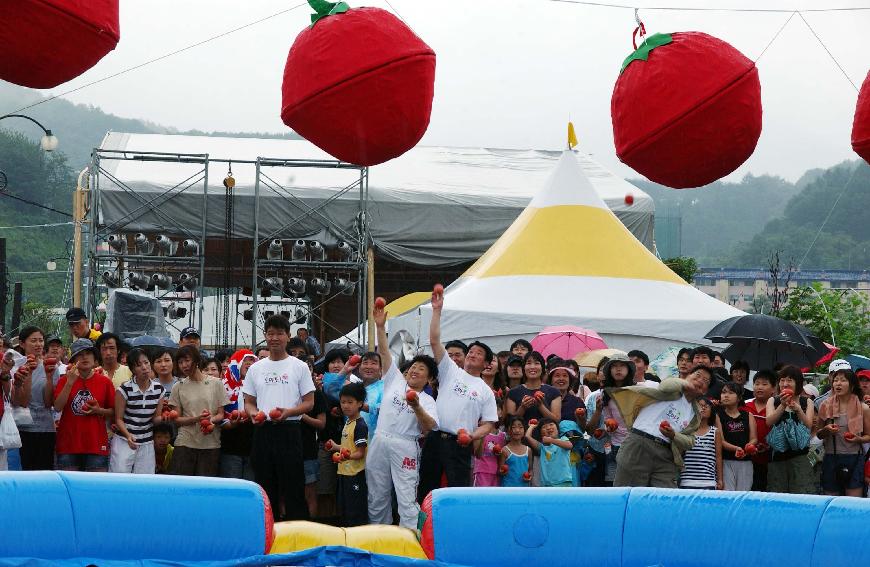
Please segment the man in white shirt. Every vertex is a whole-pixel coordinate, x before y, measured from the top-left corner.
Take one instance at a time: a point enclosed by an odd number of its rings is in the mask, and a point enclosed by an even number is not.
[[[441,342],[440,320],[444,297],[443,290],[439,284],[433,292],[431,301],[432,315],[430,326],[430,343],[438,369],[438,387],[437,408],[439,420],[439,430],[428,435],[423,449],[418,497],[420,503],[430,491],[440,486],[442,472],[446,474],[448,487],[471,486],[472,445],[474,440],[481,439],[491,432],[498,418],[494,393],[480,377],[480,373],[493,358],[493,353],[487,345],[477,341],[469,345],[463,368],[458,367],[448,356]],[[460,446],[458,434],[462,428],[470,437],[470,443]]]
[[[251,461],[256,482],[263,488],[270,500],[275,521],[308,519],[309,514],[304,491],[305,483],[300,420],[302,415],[310,411],[314,403],[314,385],[307,363],[288,355],[286,347],[290,337],[290,325],[288,319],[274,314],[265,320],[265,335],[270,357],[258,361],[249,368],[241,390],[244,395],[245,409],[256,425],[251,452]],[[258,423],[257,414],[262,411],[266,419]]]
[[[698,428],[700,421],[696,400],[705,394],[713,377],[709,367],[698,365],[691,370],[685,380],[676,378],[664,380],[658,389],[642,386],[608,389],[608,393],[616,403],[626,424],[630,429],[616,457],[617,468],[613,486],[632,486],[677,488],[677,478],[682,466],[682,455],[694,445],[694,433]]]
[[[405,380],[392,358],[385,329],[386,312],[376,301],[372,316],[378,331],[377,343],[380,359],[388,370],[382,379],[383,389],[377,429],[367,454],[366,471],[369,517],[371,523],[388,525],[392,523],[391,490],[395,490],[401,527],[416,529],[420,509],[416,499],[419,476],[420,446],[418,442],[421,436],[438,427],[438,418],[436,402],[431,396],[423,391],[431,378],[436,378],[438,374],[437,366],[433,358],[427,355],[414,356]]]

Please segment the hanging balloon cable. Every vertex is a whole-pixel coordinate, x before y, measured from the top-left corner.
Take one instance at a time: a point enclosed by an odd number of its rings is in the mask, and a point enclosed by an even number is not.
[[[632,40],[635,51],[638,47],[637,41],[638,35],[641,40],[641,45],[645,40],[646,36],[646,32],[645,27],[639,16],[639,9],[635,7],[634,11],[634,15],[637,26],[634,30],[632,36]]]

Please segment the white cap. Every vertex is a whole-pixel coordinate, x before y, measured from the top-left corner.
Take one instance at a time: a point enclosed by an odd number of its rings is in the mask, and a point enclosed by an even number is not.
[[[815,398],[819,396],[819,390],[815,385],[811,384],[805,384],[803,388],[804,392],[811,397]]]
[[[843,370],[852,370],[851,364],[847,361],[843,359],[836,359],[831,362],[828,368],[828,374],[835,372]]]

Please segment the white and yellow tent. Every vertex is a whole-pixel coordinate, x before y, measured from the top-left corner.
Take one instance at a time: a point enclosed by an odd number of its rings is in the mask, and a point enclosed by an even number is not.
[[[565,151],[545,185],[503,235],[457,280],[446,289],[442,323],[442,339],[482,340],[496,350],[505,349],[516,338],[531,338],[545,326],[571,324],[596,330],[611,347],[625,349],[640,348],[653,356],[672,344],[706,344],[702,336],[720,321],[742,313],[687,284],[642,245],[605,205],[584,173],[573,151]],[[427,302],[398,315],[394,313],[388,328],[394,348],[400,334],[406,344],[412,336],[419,347],[428,347],[428,327],[431,311]]]

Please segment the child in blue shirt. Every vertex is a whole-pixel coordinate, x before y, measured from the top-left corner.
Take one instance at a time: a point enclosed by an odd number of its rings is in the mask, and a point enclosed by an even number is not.
[[[507,422],[507,430],[509,442],[502,449],[498,456],[498,463],[502,487],[527,487],[531,478],[531,456],[529,447],[522,443],[525,430],[523,420],[515,416],[509,418]]]
[[[525,435],[526,441],[540,461],[540,486],[545,487],[569,487],[573,486],[572,466],[570,460],[570,456],[573,446],[571,441],[559,437],[559,428],[554,420],[546,418],[537,423],[531,421]]]

